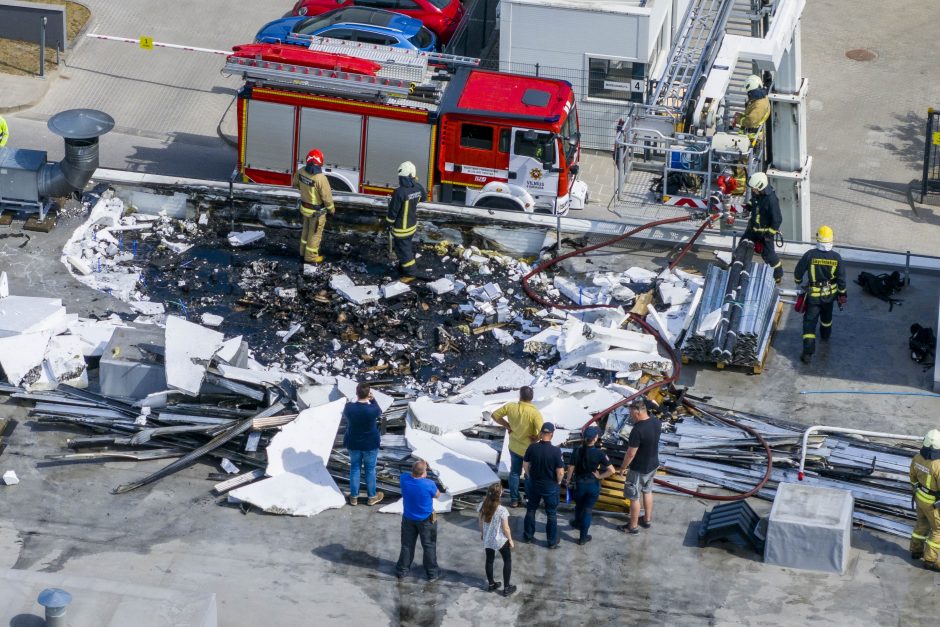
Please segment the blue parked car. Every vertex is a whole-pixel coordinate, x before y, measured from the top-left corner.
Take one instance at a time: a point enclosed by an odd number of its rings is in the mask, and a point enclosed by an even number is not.
[[[287,17],[270,22],[261,28],[255,37],[258,43],[284,43],[308,47],[310,35],[424,51],[434,51],[437,43],[436,36],[417,19],[404,15],[384,10],[352,6],[339,9],[311,17]]]

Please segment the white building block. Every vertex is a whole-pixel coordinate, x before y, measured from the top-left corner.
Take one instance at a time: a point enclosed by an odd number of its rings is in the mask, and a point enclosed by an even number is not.
[[[172,389],[176,389],[194,396],[198,395],[209,363],[212,358],[221,347],[224,341],[224,335],[175,316],[168,316],[166,326],[165,357],[167,385]]]

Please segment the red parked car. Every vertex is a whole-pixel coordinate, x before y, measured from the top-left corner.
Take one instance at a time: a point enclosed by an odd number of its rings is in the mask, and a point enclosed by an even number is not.
[[[382,9],[407,15],[419,19],[425,26],[436,34],[442,45],[448,41],[459,24],[464,12],[461,0],[298,0],[291,13],[296,16],[316,15],[335,9],[348,6],[356,6]]]

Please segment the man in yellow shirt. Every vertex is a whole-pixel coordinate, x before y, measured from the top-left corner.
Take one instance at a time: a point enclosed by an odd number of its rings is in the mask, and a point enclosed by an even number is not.
[[[532,402],[535,394],[530,386],[523,386],[519,391],[519,401],[508,403],[494,412],[491,417],[498,424],[506,428],[509,434],[510,469],[509,484],[511,507],[519,507],[521,503],[521,497],[519,489],[520,479],[522,472],[524,456],[529,445],[539,440],[539,435],[543,422],[542,415]]]

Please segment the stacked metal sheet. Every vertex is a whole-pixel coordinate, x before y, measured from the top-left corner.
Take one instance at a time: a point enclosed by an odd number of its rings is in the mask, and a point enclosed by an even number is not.
[[[767,350],[772,332],[774,313],[779,302],[779,298],[770,267],[762,263],[751,262],[739,269],[724,270],[714,265],[709,266],[700,306],[681,347],[682,355],[696,361],[717,362],[741,366],[756,366],[761,363]],[[716,311],[720,311],[720,317],[715,321]]]
[[[855,523],[901,536],[909,535],[914,514],[910,507],[911,496],[908,471],[915,449],[867,440],[820,434],[810,436],[803,484],[851,491],[856,503]],[[741,493],[751,490],[763,478],[766,468],[766,454],[756,440],[744,432],[706,417],[687,416],[670,432],[664,433],[661,440],[660,460],[668,475],[698,480],[698,487],[722,488]],[[804,426],[731,412],[710,405],[698,404],[711,414],[731,418],[756,430],[766,439],[772,450],[774,467],[769,482],[756,494],[758,498],[773,500],[778,485],[783,482],[798,483],[798,470]]]

